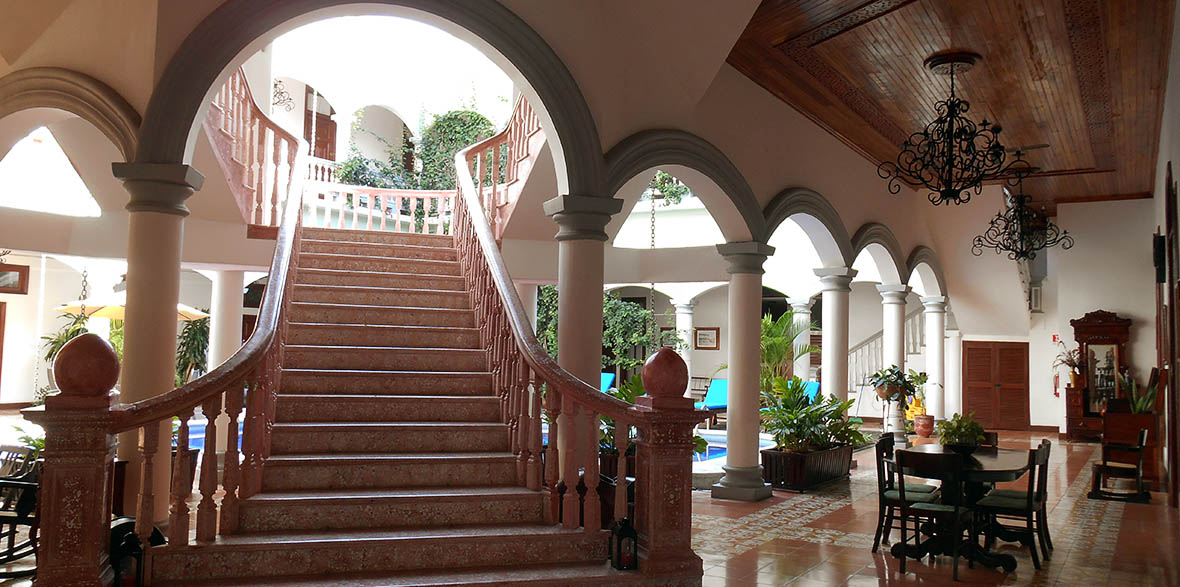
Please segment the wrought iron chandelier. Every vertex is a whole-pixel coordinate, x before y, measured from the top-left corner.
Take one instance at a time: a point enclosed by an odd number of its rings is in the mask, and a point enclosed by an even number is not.
[[[1014,180],[1008,180],[1009,185],[1016,187],[1016,193],[1008,196],[1008,206],[991,220],[987,229],[983,234],[975,237],[972,244],[972,253],[976,256],[982,255],[984,249],[993,249],[998,255],[1007,252],[1009,260],[1034,260],[1038,251],[1059,245],[1064,249],[1070,249],[1075,244],[1072,236],[1050,220],[1044,208],[1037,210],[1028,205],[1030,198],[1023,190],[1023,179],[1035,170],[1026,165],[1014,173]],[[1018,154],[1015,164],[1024,162]]]
[[[937,102],[934,108],[938,116],[922,130],[914,133],[902,143],[902,149],[895,162],[890,161],[882,162],[878,167],[879,177],[889,180],[889,192],[899,194],[902,184],[931,190],[928,197],[932,204],[961,204],[970,201],[971,193],[980,194],[983,181],[1005,173],[1005,149],[997,139],[1002,127],[984,119],[978,125],[965,116],[971,104],[955,95],[955,75],[969,70],[981,56],[972,52],[953,51],[934,54],[925,60],[925,66],[935,73],[950,76],[950,94],[947,99]]]

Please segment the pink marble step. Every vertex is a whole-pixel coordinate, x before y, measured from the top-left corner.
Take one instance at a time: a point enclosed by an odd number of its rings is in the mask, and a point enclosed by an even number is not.
[[[284,364],[292,368],[315,369],[397,370],[412,371],[463,371],[478,372],[487,370],[487,351],[480,349],[469,349],[339,346],[293,345],[287,344],[285,350]]]
[[[153,578],[160,580],[211,580],[306,574],[313,575],[328,573],[457,569],[500,565],[506,568],[531,564],[585,563],[605,560],[608,534],[604,531],[589,534],[581,530],[565,530],[555,526],[519,525],[465,526],[397,530],[375,529],[313,532],[250,533],[219,537],[211,544],[172,549],[163,548],[153,552]]]
[[[401,288],[389,288],[341,285],[319,285],[295,284],[292,300],[297,301],[388,306],[405,306],[462,309],[471,308],[470,296],[467,292],[461,291]]]
[[[288,321],[301,322],[345,324],[373,324],[419,326],[448,326],[470,328],[475,326],[473,311],[462,309],[380,306],[346,304],[332,304],[316,302],[291,302]]]
[[[515,486],[497,487],[426,488],[399,490],[376,489],[333,492],[311,491],[259,493],[241,502],[240,532],[257,532],[370,528],[425,527],[465,525],[542,523],[542,495],[538,492]]]
[[[290,455],[272,455],[266,462],[263,471],[263,491],[311,489],[401,488],[413,487],[515,485],[515,456],[507,452],[487,452],[481,453],[314,454]]]
[[[338,587],[345,585],[352,587],[455,587],[469,585],[489,585],[509,587],[562,587],[576,585],[615,586],[628,585],[677,585],[662,576],[659,581],[648,581],[644,575],[633,571],[616,571],[605,562],[591,562],[548,565],[516,565],[509,567],[488,567],[435,571],[391,573],[372,573],[293,576],[266,578],[253,578],[215,583],[220,586],[280,587]],[[193,587],[209,585],[205,582],[156,582],[157,587]],[[700,576],[694,580],[685,580],[682,585],[700,585]]]
[[[401,233],[389,231],[338,229],[304,227],[301,234],[304,239],[331,240],[350,242],[363,242],[426,246],[454,248],[454,239],[450,236]]]
[[[409,244],[393,244],[356,241],[322,240],[304,238],[301,242],[300,253],[328,253],[383,257],[389,257],[456,261],[457,253],[455,249],[450,247],[428,246]]]
[[[427,275],[460,275],[460,267],[457,261],[447,261],[333,254],[327,253],[301,253],[298,260],[299,267],[370,271],[399,272]]]
[[[280,422],[272,424],[271,455],[292,454],[346,453],[353,454],[407,452],[467,453],[472,452],[509,451],[511,447],[508,426],[502,423],[476,422]]]
[[[487,396],[492,394],[491,373],[453,372],[338,370],[295,369],[288,367],[283,369],[279,394],[365,394],[401,396],[416,395],[461,396]]]
[[[413,288],[439,290],[462,291],[466,292],[466,284],[463,277],[455,275],[424,275],[402,272],[374,271],[363,271],[311,268],[300,266],[297,271],[296,284],[337,285],[347,285],[369,287]]]
[[[285,423],[302,422],[406,422],[417,421],[440,422],[499,422],[501,415],[500,398],[496,396],[378,395],[314,394],[279,394],[276,404],[276,421]]]
[[[286,343],[292,344],[423,347],[472,349],[480,347],[480,336],[477,328],[404,326],[390,325],[358,325],[291,322],[287,326]]]

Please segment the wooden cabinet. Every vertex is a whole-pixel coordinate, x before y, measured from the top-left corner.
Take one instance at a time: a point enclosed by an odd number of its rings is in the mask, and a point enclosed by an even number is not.
[[[973,413],[976,420],[986,429],[1029,430],[1028,359],[1028,344],[1021,342],[990,342],[968,341],[963,343],[963,390],[964,412]]]

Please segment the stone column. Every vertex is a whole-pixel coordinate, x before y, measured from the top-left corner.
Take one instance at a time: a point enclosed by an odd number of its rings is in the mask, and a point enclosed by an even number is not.
[[[126,208],[129,212],[126,304],[125,313],[124,364],[120,401],[130,403],[161,395],[172,390],[175,384],[176,308],[179,298],[179,281],[184,217],[190,213],[183,202],[203,185],[203,176],[189,165],[169,164],[114,163],[114,176],[122,180],[131,198]],[[135,512],[136,495],[140,490],[140,459],[137,448],[140,430],[119,434],[119,457],[130,461],[127,470],[124,511]],[[164,521],[167,516],[170,466],[154,467],[155,521]],[[154,459],[156,463],[170,463],[170,443],[160,441]],[[171,436],[170,422],[161,422],[159,438],[167,440]]]
[[[756,501],[767,498],[771,495],[770,485],[763,482],[759,455],[760,361],[762,283],[763,263],[774,251],[773,247],[756,241],[719,244],[716,249],[727,259],[730,278],[728,296],[728,375],[727,444],[726,464],[722,466],[726,474],[712,488],[713,498]]]
[[[691,360],[692,345],[694,330],[694,315],[695,301],[691,301],[686,302],[673,300],[673,304],[675,309],[675,326],[677,335],[687,344],[678,351],[685,363],[688,371],[690,384],[692,375]]]
[[[822,286],[822,309],[821,390],[824,395],[833,395],[842,400],[847,400],[849,390],[848,373],[849,331],[849,298],[851,281],[856,274],[856,270],[847,268],[826,268],[814,270],[820,278]]]
[[[928,377],[925,391],[927,412],[937,420],[945,420],[945,395],[945,326],[947,298],[943,296],[921,297],[924,307],[926,331],[926,370]]]
[[[905,285],[878,285],[877,288],[882,297],[883,321],[882,341],[883,351],[883,363],[884,367],[897,366],[905,370],[905,319],[906,297],[912,288]],[[905,444],[906,440],[904,424],[904,415],[897,402],[887,402],[886,407],[887,414],[884,421],[885,432],[893,432],[897,444]]]
[[[536,331],[538,305],[538,287],[536,284],[514,281],[514,285],[516,289],[530,323],[534,331]]]
[[[962,332],[956,329],[946,330],[945,367],[945,378],[944,417],[948,418],[956,413],[962,413],[962,401],[961,397],[962,385]]]
[[[801,333],[794,343],[795,347],[810,345],[810,332],[812,301],[810,298],[791,298],[787,300],[794,314],[796,324],[806,325],[806,332]],[[794,375],[804,381],[811,381],[811,358],[809,353],[796,356],[793,367]]]
[[[212,291],[210,313],[210,332],[208,366],[211,371],[228,359],[242,347],[242,326],[244,283],[244,270],[217,270],[212,272]],[[227,414],[222,413],[216,420],[217,452],[220,467],[227,447],[229,418]]]

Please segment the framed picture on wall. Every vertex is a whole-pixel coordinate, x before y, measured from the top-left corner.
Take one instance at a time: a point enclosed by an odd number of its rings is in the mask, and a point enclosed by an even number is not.
[[[6,264],[0,264],[0,293],[7,294],[17,294],[24,295],[28,293],[29,275],[29,266]]]
[[[699,350],[719,350],[719,327],[698,327],[694,329],[694,349]]]

